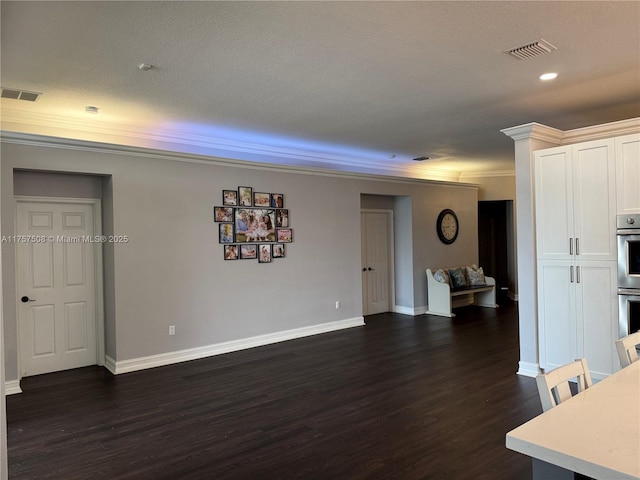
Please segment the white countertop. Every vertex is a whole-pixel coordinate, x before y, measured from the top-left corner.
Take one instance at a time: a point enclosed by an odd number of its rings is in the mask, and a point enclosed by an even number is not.
[[[506,436],[506,447],[554,465],[598,479],[607,480],[640,480],[640,360],[632,364],[510,432]]]

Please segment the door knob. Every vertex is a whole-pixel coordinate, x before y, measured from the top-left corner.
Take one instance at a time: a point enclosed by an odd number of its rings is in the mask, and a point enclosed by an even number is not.
[[[365,266],[364,268],[363,266],[362,271],[365,272],[366,270]]]
[[[34,302],[35,300],[36,299],[31,299],[27,296],[22,296],[21,298],[21,302],[23,303]]]
[[[368,271],[375,271],[373,268],[369,267],[368,266]]]

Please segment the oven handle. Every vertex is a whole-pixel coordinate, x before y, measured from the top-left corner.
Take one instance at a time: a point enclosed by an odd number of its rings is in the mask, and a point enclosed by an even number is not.
[[[618,295],[640,296],[640,289],[619,288],[618,288]]]
[[[634,228],[636,229],[619,229],[616,231],[617,235],[640,235],[640,229]]]

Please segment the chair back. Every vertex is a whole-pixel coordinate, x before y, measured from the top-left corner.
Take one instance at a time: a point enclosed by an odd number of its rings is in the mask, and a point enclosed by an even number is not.
[[[640,330],[623,338],[615,341],[617,351],[621,367],[623,368],[638,360],[638,356],[636,348],[640,343]]]
[[[569,382],[575,378],[577,383],[578,392],[581,392],[592,385],[591,375],[588,367],[587,360],[583,358],[566,365],[557,368],[547,373],[538,375],[536,380],[543,410],[545,412],[562,402],[573,396],[570,387]]]

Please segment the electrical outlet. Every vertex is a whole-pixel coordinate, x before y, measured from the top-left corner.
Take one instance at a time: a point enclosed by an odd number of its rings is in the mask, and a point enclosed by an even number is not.
[[[169,334],[170,336],[175,335],[175,327],[174,325],[170,325],[169,328]]]
[[[339,309],[341,305],[340,306],[340,301],[336,301],[335,306],[336,309]]]

